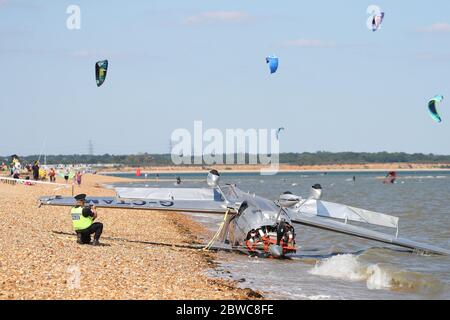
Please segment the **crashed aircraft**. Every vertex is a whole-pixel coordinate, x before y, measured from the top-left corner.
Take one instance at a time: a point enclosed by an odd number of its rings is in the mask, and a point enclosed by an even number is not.
[[[317,184],[312,187],[309,197],[304,199],[289,192],[284,193],[275,201],[241,191],[236,185],[220,185],[220,175],[216,170],[212,170],[207,177],[208,188],[116,188],[116,197],[87,197],[87,203],[99,207],[168,211],[194,213],[219,214],[224,216],[222,224],[205,248],[228,249],[244,249],[249,253],[261,253],[267,256],[278,257],[286,256],[297,251],[295,225],[301,225],[348,235],[408,249],[415,252],[442,255],[450,255],[450,250],[427,244],[416,242],[399,236],[399,218],[385,214],[336,203],[321,200],[322,188]],[[75,205],[75,199],[71,197],[52,196],[39,198],[40,205],[71,206]],[[369,226],[392,230],[391,233],[369,229]]]

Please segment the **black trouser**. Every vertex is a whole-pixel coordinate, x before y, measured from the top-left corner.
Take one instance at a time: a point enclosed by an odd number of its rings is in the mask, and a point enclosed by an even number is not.
[[[95,233],[94,238],[95,240],[99,240],[103,230],[103,224],[99,222],[95,222],[89,227],[83,230],[81,230],[75,231],[79,234],[81,234],[81,240],[83,244],[89,244],[91,239],[91,234]]]

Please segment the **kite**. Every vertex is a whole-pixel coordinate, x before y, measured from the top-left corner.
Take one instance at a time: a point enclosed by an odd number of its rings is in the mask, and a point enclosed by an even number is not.
[[[105,81],[108,67],[108,60],[102,60],[104,61],[100,61],[96,62],[95,67],[95,71],[97,87],[100,87],[103,83]]]
[[[279,133],[283,130],[284,131],[285,130],[284,127],[280,127],[280,129],[279,127],[276,133],[277,140],[279,140]]]
[[[372,21],[372,30],[373,32],[377,31],[380,27],[384,17],[385,13],[383,12],[381,12],[380,15],[374,15]]]
[[[270,57],[266,57],[266,62],[269,66],[271,74],[276,72],[278,68],[278,61],[279,61],[278,57],[274,56],[268,56]]]
[[[428,103],[428,108],[431,116],[436,122],[440,123],[442,120],[436,109],[436,105],[441,102],[444,98],[442,95],[437,95],[431,99]]]

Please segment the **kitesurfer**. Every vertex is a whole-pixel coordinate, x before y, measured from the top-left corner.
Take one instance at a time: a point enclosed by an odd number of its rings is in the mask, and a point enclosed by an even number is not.
[[[92,244],[96,246],[100,244],[99,240],[103,230],[103,224],[99,222],[93,222],[97,217],[97,211],[95,206],[89,207],[85,206],[86,200],[86,194],[80,194],[75,196],[76,204],[71,210],[72,221],[74,229],[77,234],[77,243],[82,244],[89,244],[91,240],[91,234],[95,234],[94,236],[94,240]]]
[[[395,171],[392,171],[388,173],[385,178],[383,182],[385,184],[390,184],[388,183],[392,184],[395,183],[395,182],[397,175]]]

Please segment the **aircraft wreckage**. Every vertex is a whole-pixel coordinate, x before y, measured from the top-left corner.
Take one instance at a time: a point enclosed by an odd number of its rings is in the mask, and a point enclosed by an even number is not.
[[[236,185],[228,184],[224,186],[219,185],[220,175],[216,170],[211,170],[207,177],[208,188],[116,188],[116,197],[86,197],[87,204],[107,208],[154,210],[193,213],[222,214],[224,218],[220,228],[205,248],[243,248],[250,253],[261,253],[274,257],[281,257],[297,251],[295,225],[303,225],[375,241],[394,246],[405,248],[415,252],[442,255],[450,255],[450,251],[433,245],[425,244],[399,237],[399,218],[389,215],[336,203],[321,200],[322,189],[319,184],[314,185],[308,198],[302,198],[289,192],[284,193],[275,201],[241,191]],[[40,205],[71,206],[75,205],[75,199],[71,197],[52,196],[39,198]],[[377,229],[390,229],[392,234]],[[366,226],[375,226],[376,230],[366,228]]]

